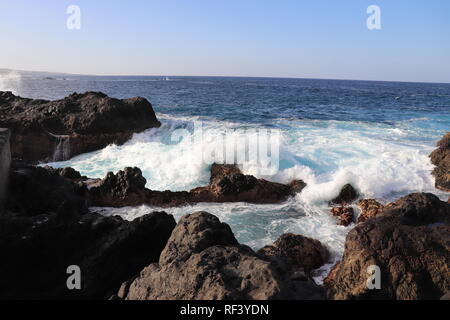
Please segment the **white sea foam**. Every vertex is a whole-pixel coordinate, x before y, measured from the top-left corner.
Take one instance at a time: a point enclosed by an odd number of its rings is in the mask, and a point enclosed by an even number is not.
[[[17,96],[20,92],[22,81],[21,75],[18,72],[14,71],[9,71],[9,72],[1,74],[0,75],[0,91],[10,91]]]

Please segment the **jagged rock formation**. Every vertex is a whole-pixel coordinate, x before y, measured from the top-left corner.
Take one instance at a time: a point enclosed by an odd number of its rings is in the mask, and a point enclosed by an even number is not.
[[[127,99],[116,99],[99,92],[88,92],[81,94],[74,93],[63,99],[54,101],[27,99],[16,96],[9,92],[0,92],[0,126],[11,129],[11,151],[14,158],[22,159],[30,163],[43,161],[62,160],[60,157],[69,157],[103,148],[112,143],[121,144],[130,139],[133,133],[160,126],[151,105],[146,99],[139,97]],[[70,150],[66,149],[70,146]]]
[[[440,299],[450,288],[450,205],[431,194],[418,193],[409,195],[390,204],[374,217],[359,224],[347,235],[343,259],[330,276],[327,282],[330,297],[334,299]],[[381,271],[381,289],[370,290],[367,285],[368,276],[367,269],[371,264],[379,267]]]
[[[260,256],[266,259],[275,260],[282,258],[286,259],[289,263],[298,268],[300,268],[307,272],[314,270],[325,264],[329,258],[329,253],[326,247],[325,247],[317,240],[302,236],[288,233],[283,235],[272,245],[264,247],[257,252]]]
[[[358,192],[355,189],[351,184],[347,184],[345,185],[344,185],[340,192],[338,196],[330,201],[330,205],[338,205],[345,206],[355,201],[359,196]]]
[[[91,205],[116,207],[133,206],[144,204],[156,206],[173,206],[201,202],[238,202],[261,203],[275,203],[283,201],[297,192],[301,191],[306,184],[301,181],[295,181],[289,185],[280,184],[242,174],[237,166],[213,164],[211,170],[211,177],[209,186],[196,188],[188,192],[154,191],[145,188],[146,181],[139,168],[126,168],[116,174],[110,173],[102,180],[87,180],[86,184],[89,190],[89,197]]]
[[[322,289],[316,285],[306,275],[293,272],[288,264],[282,259],[271,261],[262,259],[247,246],[241,245],[237,242],[228,225],[220,222],[216,217],[204,212],[198,212],[181,218],[162,253],[158,263],[152,264],[142,270],[137,277],[124,283],[118,293],[118,297],[122,299],[139,300],[167,299],[198,300],[221,299],[255,299],[259,300],[276,299],[318,299],[323,298]]]
[[[174,217],[163,212],[154,212],[129,222],[117,217],[105,217],[98,214],[87,212],[85,195],[86,187],[81,183],[73,182],[77,179],[84,180],[74,169],[55,169],[14,165],[10,177],[11,186],[5,212],[0,215],[0,289],[0,299],[100,299],[105,298],[118,289],[123,281],[131,277],[148,264],[157,261],[175,225]],[[74,264],[81,268],[82,289],[70,291],[66,286],[67,268]]]
[[[365,221],[376,216],[380,213],[381,213],[384,208],[384,206],[377,201],[373,199],[363,199],[358,202],[358,205],[361,211],[358,217],[358,218],[357,222],[360,223]]]

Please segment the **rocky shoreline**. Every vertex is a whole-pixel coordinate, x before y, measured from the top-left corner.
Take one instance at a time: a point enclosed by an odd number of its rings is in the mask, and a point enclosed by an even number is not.
[[[142,98],[117,100],[98,93],[87,92],[53,102],[20,98],[8,93],[0,93],[0,126],[11,129],[11,152],[14,160],[9,168],[8,189],[4,210],[0,214],[0,285],[0,299],[114,299],[135,300],[158,299],[260,299],[439,299],[450,294],[450,204],[429,193],[411,194],[384,206],[374,199],[363,199],[351,185],[345,185],[337,197],[329,200],[330,214],[336,217],[336,223],[355,226],[347,235],[344,254],[320,287],[312,279],[312,271],[329,262],[329,251],[319,241],[301,235],[285,234],[272,244],[256,252],[237,241],[229,226],[207,212],[199,212],[183,216],[177,223],[172,215],[162,212],[153,212],[129,222],[117,216],[107,217],[89,211],[89,206],[114,207],[145,205],[161,207],[179,206],[200,202],[222,202],[279,203],[301,191],[307,184],[298,180],[286,185],[267,181],[243,174],[236,165],[212,165],[209,185],[182,192],[156,191],[145,188],[146,182],[139,168],[126,168],[116,173],[108,173],[104,179],[91,179],[70,168],[58,169],[34,166],[37,161],[51,158],[58,144],[55,136],[70,136],[71,156],[103,147],[114,142],[123,143],[134,133],[159,125],[150,103]],[[450,170],[450,144],[447,134],[432,154],[431,159],[435,166],[436,185],[448,191],[446,180]],[[82,290],[67,290],[67,268],[76,264],[82,271]],[[368,285],[368,270],[375,265],[380,270],[381,289],[370,289]]]
[[[11,149],[12,157],[31,163],[65,160],[71,157],[103,148],[112,143],[122,144],[131,138],[134,133],[143,131],[150,128],[159,127],[160,123],[156,117],[151,104],[145,98],[139,97],[127,99],[119,99],[111,98],[100,92],[87,92],[82,94],[74,93],[63,99],[54,101],[22,98],[9,92],[0,92],[0,128],[8,128],[11,132]]]

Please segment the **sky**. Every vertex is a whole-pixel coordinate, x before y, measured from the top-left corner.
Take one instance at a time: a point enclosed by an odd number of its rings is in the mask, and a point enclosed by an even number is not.
[[[85,74],[112,75],[167,75],[279,77],[436,82],[450,82],[450,1],[446,0],[261,0],[133,0],[129,1],[101,0],[39,0],[0,0],[0,68]],[[366,11],[370,5],[378,5],[381,11],[381,30],[369,30],[365,22],[369,16]],[[68,5],[77,5],[81,11],[81,29],[69,30],[66,23],[69,16],[66,12]]]

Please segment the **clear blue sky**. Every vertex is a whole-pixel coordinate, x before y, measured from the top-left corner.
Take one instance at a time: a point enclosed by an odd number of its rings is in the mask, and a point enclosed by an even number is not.
[[[450,82],[450,0],[309,0],[136,0],[130,1],[94,0],[0,0],[0,31],[2,46],[0,52],[0,68],[91,74],[137,75],[204,75],[227,76],[261,76],[416,81]],[[366,9],[371,3],[381,7],[382,30],[371,31],[366,28]],[[66,29],[66,9],[71,3],[81,7],[81,30],[73,31]]]

